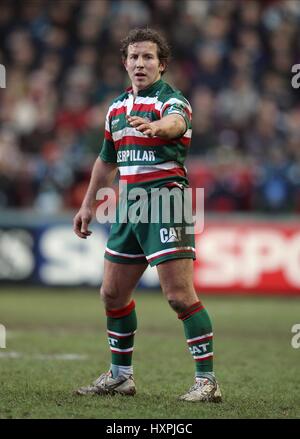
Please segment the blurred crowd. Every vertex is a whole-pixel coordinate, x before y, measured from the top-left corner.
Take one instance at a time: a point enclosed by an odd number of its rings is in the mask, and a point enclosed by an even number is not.
[[[132,27],[150,26],[163,31],[171,45],[173,58],[164,79],[181,90],[193,106],[193,137],[187,165],[192,185],[205,188],[206,209],[212,211],[225,211],[300,212],[300,89],[293,89],[291,67],[300,62],[300,2],[296,0],[102,0],[0,0],[0,63],[6,67],[6,89],[0,89],[0,209],[11,207],[41,209],[46,212],[56,212],[79,207],[88,183],[91,167],[102,145],[104,119],[109,103],[128,86],[127,76],[120,59],[120,41]]]

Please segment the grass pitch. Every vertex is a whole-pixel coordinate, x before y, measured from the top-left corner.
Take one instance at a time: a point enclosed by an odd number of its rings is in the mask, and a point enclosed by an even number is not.
[[[74,291],[55,289],[31,290],[27,289],[18,291],[11,288],[2,288],[0,295],[0,321],[7,329],[6,349],[0,349],[0,418],[43,418],[154,419],[171,418],[175,419],[210,418],[300,418],[300,349],[293,349],[291,345],[291,328],[296,323],[300,323],[300,300],[295,298],[231,297],[202,296],[202,299],[212,318],[214,326],[215,371],[223,392],[224,400],[223,404],[194,404],[177,401],[176,397],[186,391],[192,383],[194,371],[193,362],[186,345],[182,324],[159,293],[138,292],[135,296],[137,305],[138,323],[134,356],[134,367],[138,393],[134,398],[117,396],[111,397],[88,396],[80,397],[72,394],[73,389],[91,382],[102,372],[107,370],[110,363],[110,356],[105,333],[105,316],[95,290]]]

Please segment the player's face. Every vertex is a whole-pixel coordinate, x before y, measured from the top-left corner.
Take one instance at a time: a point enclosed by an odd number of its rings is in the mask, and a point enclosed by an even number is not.
[[[156,43],[148,41],[134,43],[128,46],[128,54],[124,64],[131,81],[134,91],[138,91],[146,88],[155,82],[160,79],[164,67],[161,63],[158,57]]]

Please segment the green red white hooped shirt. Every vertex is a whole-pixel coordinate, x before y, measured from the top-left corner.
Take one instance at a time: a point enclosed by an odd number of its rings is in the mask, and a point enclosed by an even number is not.
[[[114,100],[108,110],[105,123],[105,135],[101,151],[99,155],[103,161],[118,164],[121,181],[126,181],[130,186],[155,187],[176,185],[181,186],[188,186],[188,181],[184,164],[191,140],[192,130],[191,124],[192,116],[192,108],[181,92],[175,89],[161,79],[146,89],[139,91],[135,99],[132,92],[132,88],[128,89]],[[161,138],[156,136],[151,138],[131,127],[126,119],[126,115],[135,115],[145,118],[150,121],[158,120],[169,114],[179,114],[184,117],[187,129],[182,137],[170,140]]]

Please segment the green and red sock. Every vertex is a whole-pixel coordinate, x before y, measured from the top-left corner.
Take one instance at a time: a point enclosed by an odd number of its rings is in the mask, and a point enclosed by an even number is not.
[[[196,373],[196,377],[206,377],[214,380],[213,367],[213,334],[211,321],[207,312],[203,305],[198,301],[188,308],[185,312],[178,314],[178,318],[183,321],[184,329],[189,349],[195,361]]]
[[[107,328],[108,340],[112,356],[111,367],[112,374],[114,378],[119,375],[132,375],[132,358],[134,342],[134,337],[137,327],[137,321],[135,309],[135,303],[133,299],[126,307],[116,310],[106,310],[107,320]]]

